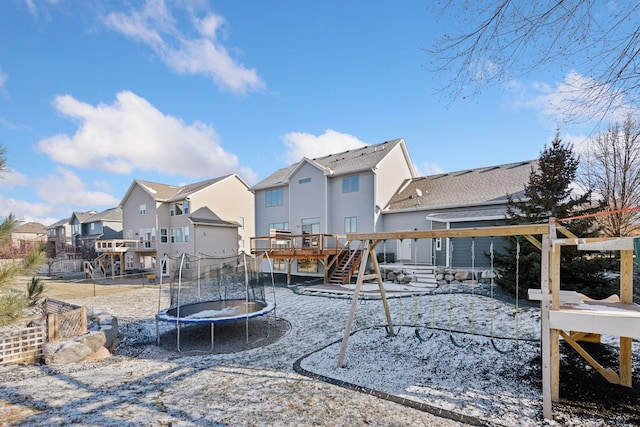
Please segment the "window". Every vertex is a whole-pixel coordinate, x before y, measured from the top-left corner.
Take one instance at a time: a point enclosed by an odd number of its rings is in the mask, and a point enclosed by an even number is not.
[[[189,228],[187,227],[178,227],[176,228],[171,228],[171,243],[184,243],[189,242]]]
[[[353,233],[357,232],[357,217],[345,217],[345,233]]]
[[[90,223],[90,229],[91,231],[95,231],[95,223]]]
[[[311,181],[311,178],[304,178],[299,180],[299,184],[303,184],[312,182]]]
[[[185,215],[189,214],[190,206],[190,202],[187,200],[179,202],[173,203],[170,204],[170,216],[174,216]]]
[[[319,272],[318,271],[318,262],[317,260],[309,259],[300,259],[297,261],[298,265],[298,272],[315,273]]]
[[[168,243],[168,229],[166,228],[160,228],[160,242],[163,243]]]
[[[278,230],[289,230],[289,223],[287,222],[280,222],[276,223],[270,223],[268,224],[268,228],[269,230],[273,229]]]
[[[139,215],[146,215],[146,204],[140,204],[139,209]]]
[[[274,190],[268,190],[265,195],[266,197],[266,207],[270,207],[279,206],[283,205],[283,189],[276,189]]]
[[[286,271],[286,261],[283,259],[273,259],[273,270],[276,271]]]
[[[134,267],[134,262],[133,264],[134,258],[132,253],[126,253],[125,256],[125,269],[133,269]]]
[[[356,175],[352,176],[344,177],[342,181],[342,189],[343,193],[355,192],[359,191],[359,175]]]

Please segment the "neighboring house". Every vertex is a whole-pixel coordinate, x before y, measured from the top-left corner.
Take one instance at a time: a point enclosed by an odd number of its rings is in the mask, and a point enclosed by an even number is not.
[[[89,216],[85,218],[81,225],[81,234],[78,240],[79,246],[82,246],[84,250],[91,252],[95,249],[95,242],[99,240],[122,239],[123,235],[123,216],[121,207],[115,207]]]
[[[169,274],[175,267],[181,255],[227,256],[236,254],[249,245],[249,240],[254,234],[254,209],[253,196],[247,184],[236,174],[221,177],[183,186],[174,186],[139,180],[133,182],[121,202],[123,221],[123,240],[129,244],[125,256],[125,269],[150,269],[160,273],[162,258],[166,255],[169,260],[161,274]]]
[[[440,174],[406,180],[383,209],[384,231],[419,230],[428,230],[505,225],[507,209],[508,197],[521,198],[532,171],[537,168],[538,161],[534,160]],[[396,258],[405,262],[412,262],[459,267],[487,267],[490,262],[488,256],[492,239],[488,238],[459,238],[452,241],[436,239],[395,241],[384,242],[383,256],[391,254],[391,258]],[[505,245],[504,238],[493,239],[494,252]]]
[[[355,232],[374,232],[383,230],[381,218],[382,210],[404,181],[416,177],[415,171],[403,138],[313,159],[304,158],[297,163],[277,171],[252,187],[255,196],[257,236],[269,236],[271,230],[290,230],[293,235],[316,234],[343,234]],[[293,268],[293,273],[323,273],[323,263],[313,259],[297,260]]]
[[[84,222],[89,218],[98,213],[94,210],[83,212],[73,212],[71,216],[69,221],[71,226],[71,245],[77,248],[82,247],[83,227]]]
[[[70,218],[66,218],[46,227],[48,247],[50,252],[54,257],[59,253],[63,251],[72,244],[71,237],[71,227]]]
[[[47,241],[47,228],[43,224],[34,222],[27,222],[16,227],[12,234],[13,245],[15,249],[19,251],[19,253],[25,253],[39,243],[43,243]]]

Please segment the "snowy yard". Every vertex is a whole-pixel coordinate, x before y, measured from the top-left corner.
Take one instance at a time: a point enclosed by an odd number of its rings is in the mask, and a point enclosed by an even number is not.
[[[171,345],[155,346],[156,328],[154,316],[158,308],[167,308],[166,297],[156,287],[70,301],[116,315],[126,337],[114,356],[99,363],[56,366],[0,366],[0,425],[210,425],[233,426],[259,425],[381,426],[486,424],[511,426],[556,425],[593,426],[624,425],[640,420],[637,401],[632,407],[612,403],[611,408],[591,405],[592,410],[576,410],[591,404],[565,401],[553,406],[557,422],[542,421],[539,357],[539,310],[534,306],[521,307],[517,317],[512,303],[475,295],[449,293],[390,299],[390,309],[399,333],[394,337],[387,335],[381,301],[372,299],[359,303],[343,369],[336,366],[350,306],[349,299],[305,295],[285,287],[276,287],[278,327],[284,334],[277,342],[238,352],[216,354],[175,352]],[[638,380],[638,343],[634,343],[634,383]],[[173,325],[160,323],[162,331],[173,331]],[[582,362],[578,370],[594,375]],[[438,412],[465,423],[432,415]],[[627,412],[622,417],[615,414],[623,406]],[[423,341],[416,338],[416,326]],[[615,344],[609,336],[602,339]],[[210,346],[205,338],[202,348]],[[405,405],[394,403],[406,399]]]

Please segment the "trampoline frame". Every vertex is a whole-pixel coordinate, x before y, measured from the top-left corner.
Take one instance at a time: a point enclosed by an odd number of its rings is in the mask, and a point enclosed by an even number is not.
[[[160,345],[160,340],[159,321],[170,323],[174,323],[176,327],[176,344],[178,352],[182,352],[180,345],[180,329],[181,324],[195,325],[211,324],[211,345],[210,352],[214,351],[215,323],[234,322],[240,320],[245,320],[245,328],[246,342],[248,345],[249,339],[249,319],[260,317],[266,315],[275,310],[276,306],[275,299],[275,283],[274,285],[274,303],[268,302],[265,294],[265,301],[252,299],[249,299],[248,281],[248,275],[246,267],[246,254],[243,253],[245,260],[245,299],[223,299],[200,301],[193,302],[185,304],[181,304],[158,311],[155,317],[156,321],[157,344]],[[214,310],[220,306],[242,307],[242,305],[248,308],[250,304],[258,304],[262,307],[258,310],[249,310],[245,308],[240,314],[230,315],[192,317],[197,314],[207,310]],[[180,290],[182,282],[182,268],[186,254],[183,253],[181,258],[178,283],[178,289]],[[162,292],[162,277],[161,275],[159,286],[160,292]],[[167,256],[166,253],[163,259],[163,264],[166,264]],[[203,309],[195,310],[199,306],[203,306]],[[236,302],[229,306],[228,302]],[[188,314],[181,313],[184,309]],[[160,303],[160,294],[159,295],[158,305]],[[271,272],[272,278],[273,283],[273,272]]]

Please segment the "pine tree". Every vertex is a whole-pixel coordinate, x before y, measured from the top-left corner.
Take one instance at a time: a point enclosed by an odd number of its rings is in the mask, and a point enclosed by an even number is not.
[[[572,190],[572,185],[575,180],[580,160],[574,154],[572,145],[563,143],[558,133],[550,145],[545,147],[540,156],[537,169],[532,169],[522,198],[508,197],[507,221],[512,224],[535,223],[546,223],[550,218],[561,219],[584,215],[597,211],[600,207],[592,205],[590,191],[576,196]],[[524,238],[509,238],[506,252],[495,254],[495,265],[501,276],[497,281],[508,293],[515,294],[516,278],[518,283],[518,295],[526,298],[527,288],[540,288],[540,251]],[[602,298],[608,296],[615,291],[615,286],[604,276],[604,271],[610,260],[580,251],[573,247],[564,247],[562,251],[561,268],[561,288],[567,290],[575,290],[594,298]],[[581,237],[593,236],[597,233],[592,219],[585,218],[562,223],[568,230]]]

